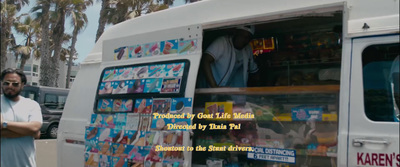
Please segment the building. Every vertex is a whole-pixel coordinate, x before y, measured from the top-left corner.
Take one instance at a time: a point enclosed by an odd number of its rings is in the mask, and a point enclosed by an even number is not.
[[[26,75],[27,79],[27,84],[37,86],[41,85],[40,84],[40,58],[38,59],[31,57],[31,58],[27,60],[23,70]],[[58,87],[63,88],[67,87],[66,86],[66,79],[67,71],[68,67],[67,62],[60,61],[59,67],[60,67],[58,83]],[[11,52],[7,53],[7,57],[6,68],[18,68],[20,65],[20,59],[16,60],[16,58]],[[78,65],[74,64],[71,69],[70,84],[70,88],[72,85],[76,75],[80,68],[80,65]]]

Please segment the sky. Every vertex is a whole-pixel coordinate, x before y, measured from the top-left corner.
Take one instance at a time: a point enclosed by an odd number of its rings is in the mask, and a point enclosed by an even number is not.
[[[94,46],[95,42],[96,32],[97,32],[99,16],[101,7],[101,2],[96,0],[92,6],[88,7],[88,8],[85,13],[86,13],[89,22],[86,28],[79,34],[77,38],[77,42],[75,47],[78,55],[78,59],[74,63],[79,63],[83,61],[90,52]],[[36,5],[36,4],[35,0],[30,0],[30,4],[29,5],[24,7],[18,14],[18,15],[24,13],[31,13],[30,10],[32,7]],[[73,28],[70,24],[70,18],[66,19],[65,29],[66,33],[72,34]],[[24,44],[24,37],[14,32],[16,39],[17,44]],[[172,8],[178,6],[184,5],[186,1],[182,0],[175,0],[173,5]],[[70,46],[70,44],[67,45]]]

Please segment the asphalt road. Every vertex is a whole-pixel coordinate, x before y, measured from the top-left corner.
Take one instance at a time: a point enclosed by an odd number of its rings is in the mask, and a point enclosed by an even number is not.
[[[57,167],[57,140],[55,139],[38,139],[40,140],[35,140],[36,148],[36,157],[37,167]]]

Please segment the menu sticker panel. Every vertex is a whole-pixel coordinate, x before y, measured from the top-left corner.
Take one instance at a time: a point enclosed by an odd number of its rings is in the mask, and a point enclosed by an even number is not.
[[[183,146],[183,132],[181,131],[163,131],[162,136],[162,145],[165,146]]]
[[[116,157],[112,157],[112,162],[114,167],[128,167],[127,160],[126,158]]]
[[[179,93],[181,84],[181,78],[165,78],[164,77],[162,86],[161,91],[161,93]]]
[[[144,91],[145,84],[145,80],[143,79],[137,79],[135,80],[130,80],[126,82],[128,82],[128,86],[127,93],[143,93]]]
[[[130,144],[136,146],[146,146],[146,132],[144,131],[137,131],[137,133],[135,133],[136,135],[134,139]]]
[[[113,83],[109,81],[107,82],[102,82],[100,85],[98,94],[100,95],[105,94],[111,94],[113,89],[112,84]]]
[[[95,153],[85,153],[84,155],[85,167],[97,167],[99,164],[99,155]]]
[[[162,85],[163,81],[163,79],[161,78],[153,78],[151,79],[146,79],[146,81],[144,89],[144,93],[159,93],[161,90]]]
[[[151,117],[149,116],[141,116],[140,119],[139,125],[139,129],[137,130],[142,131],[148,131],[150,130],[151,122]]]
[[[192,109],[192,98],[173,98],[172,101],[171,108],[171,112],[169,113],[178,113],[176,114],[185,113],[191,113]]]
[[[177,162],[180,164],[183,164],[184,159],[184,155],[183,151],[166,151],[164,154],[164,160],[168,161]]]
[[[146,133],[146,145],[148,146],[152,146],[161,145],[162,143],[162,132],[158,131],[150,131]]]
[[[99,167],[111,167],[112,165],[112,158],[111,156],[103,155],[99,155]]]
[[[163,152],[161,151],[156,151],[156,147],[150,147],[150,149],[149,154],[146,156],[145,161],[158,162],[162,162],[163,154]],[[145,147],[148,148],[149,148],[149,147]]]
[[[137,99],[135,103],[134,113],[146,114],[150,114],[152,110],[152,99]]]
[[[164,114],[169,113],[171,109],[171,99],[169,98],[161,98],[159,99],[153,99],[153,113],[157,113]]]
[[[107,128],[99,128],[98,137],[98,141],[101,142],[112,142],[112,138],[111,131],[113,129]]]
[[[149,78],[158,78],[164,76],[162,75],[166,75],[164,73],[164,69],[166,65],[162,64],[157,64],[159,65],[150,65],[149,68],[149,72],[148,70],[149,74]]]
[[[109,142],[104,142],[100,141],[98,142],[98,146],[99,154],[102,155],[106,155],[111,156],[111,143]]]
[[[112,94],[126,94],[128,89],[128,85],[129,86],[126,81],[114,81],[112,84],[113,89]]]
[[[114,99],[113,107],[113,111],[116,112],[127,112],[132,111],[133,104],[133,100],[131,99]]]
[[[205,107],[205,113],[208,114],[212,114],[214,115],[214,119],[218,119],[216,118],[216,115],[223,115],[225,113],[229,113],[227,114],[232,115],[233,107],[233,102],[206,102]],[[219,118],[221,119],[219,120],[227,120],[225,119]],[[234,118],[229,118],[230,120]]]
[[[160,47],[162,51],[162,55],[175,54],[178,52],[178,40],[169,40],[167,41],[163,41],[160,43]]]
[[[112,110],[113,103],[113,99],[99,99],[98,104],[98,106],[97,111],[102,112],[111,112]]]
[[[108,69],[110,70],[105,70],[104,72],[102,81],[112,81],[114,78],[114,69]]]
[[[115,128],[116,123],[115,122],[116,120],[115,115],[105,115],[105,117],[103,117],[104,127],[109,128]]]
[[[132,79],[133,75],[133,68],[131,67],[125,67],[127,68],[123,68],[121,74],[119,76],[119,80],[127,80]]]
[[[128,130],[138,130],[139,122],[140,118],[138,114],[130,113],[128,113],[127,116],[126,120],[126,124],[125,129]]]
[[[114,128],[119,129],[124,129],[126,125],[127,114],[125,113],[117,113],[116,115],[115,113],[116,121],[115,120],[116,127]]]
[[[148,78],[148,66],[140,66],[138,67],[134,67],[133,70],[133,79],[139,79]]]
[[[180,55],[186,54],[190,54],[194,52],[195,52],[195,51],[197,47],[197,40],[188,40],[184,41],[180,41],[179,43],[178,52]]]
[[[92,113],[91,118],[90,126],[95,127],[102,127],[103,125],[103,115],[101,114],[93,114]]]
[[[155,56],[160,55],[161,53],[160,49],[160,45],[159,42],[156,42],[152,43],[144,44],[144,57]]]
[[[114,49],[114,60],[128,59],[127,58],[127,47],[121,47],[117,49]]]

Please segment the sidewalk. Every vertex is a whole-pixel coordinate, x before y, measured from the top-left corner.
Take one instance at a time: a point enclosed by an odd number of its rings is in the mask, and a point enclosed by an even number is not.
[[[57,140],[55,139],[38,139],[40,140],[35,140],[36,148],[36,156],[37,167],[57,167]]]

